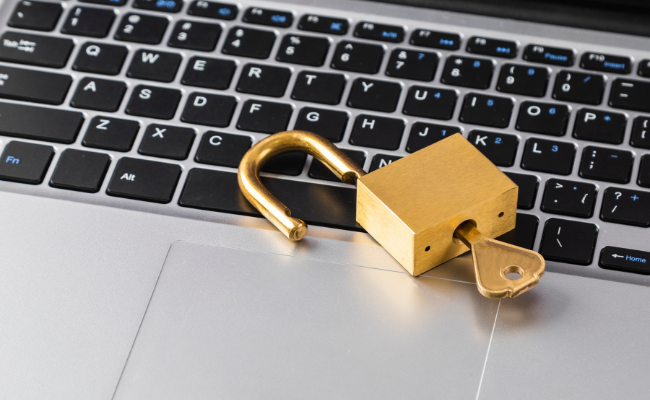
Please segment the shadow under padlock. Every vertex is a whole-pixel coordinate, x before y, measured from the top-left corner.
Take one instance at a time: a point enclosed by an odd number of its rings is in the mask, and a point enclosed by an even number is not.
[[[538,253],[492,239],[515,228],[518,187],[460,134],[456,134],[368,174],[329,141],[315,134],[302,131],[289,131],[272,135],[259,142],[248,151],[241,161],[238,172],[239,186],[246,199],[292,241],[302,240],[307,231],[307,223],[291,216],[291,211],[262,184],[258,174],[266,162],[277,155],[293,151],[300,151],[310,154],[327,166],[343,182],[357,185],[356,221],[412,275],[417,276],[471,249],[478,290],[485,296],[491,298],[514,297],[537,285],[545,269],[545,261]]]

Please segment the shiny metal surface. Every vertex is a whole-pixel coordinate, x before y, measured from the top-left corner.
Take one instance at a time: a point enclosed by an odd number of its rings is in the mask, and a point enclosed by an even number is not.
[[[468,399],[476,393],[499,302],[483,298],[473,285],[423,277],[415,279],[408,274],[300,259],[288,256],[178,242],[171,247],[114,399],[255,399],[262,398],[325,399],[396,398],[425,399],[429,398]]]
[[[338,0],[328,1],[326,5],[316,0],[257,1],[239,0],[240,12],[253,5],[294,10],[296,18],[305,13],[346,16],[354,27],[355,22],[370,19],[379,23],[404,25],[408,36],[412,30],[418,28],[462,33],[463,42],[473,35],[516,40],[520,49],[531,43],[575,49],[577,55],[590,51],[631,56],[635,63],[650,56],[650,39],[640,37],[463,14],[374,3],[369,13],[369,2]],[[167,124],[189,126],[179,121],[187,96],[193,92],[227,93],[240,99],[230,126],[217,131],[247,135],[257,142],[268,135],[236,130],[235,125],[244,100],[265,97],[238,93],[234,90],[244,64],[248,62],[277,65],[273,59],[281,42],[277,39],[271,57],[265,60],[233,59],[239,64],[229,90],[216,91],[180,85],[180,79],[189,59],[195,55],[234,59],[220,52],[226,35],[222,35],[215,51],[210,53],[173,49],[166,46],[175,21],[181,19],[218,23],[226,30],[235,25],[247,25],[239,21],[215,21],[186,15],[187,2],[178,14],[166,14],[153,11],[139,10],[134,12],[167,17],[171,21],[161,45],[145,45],[117,41],[112,38],[119,23],[115,22],[105,42],[127,46],[130,51],[119,76],[112,78],[128,82],[125,100],[135,85],[142,83],[176,88],[183,92],[183,98],[174,118]],[[183,169],[179,184],[170,204],[162,205],[106,196],[105,192],[109,179],[105,180],[99,193],[89,194],[50,188],[45,184],[32,186],[9,182],[0,182],[0,191],[22,193],[193,219],[221,222],[241,226],[253,226],[266,229],[266,223],[257,219],[181,208],[177,204],[188,170],[195,167],[235,172],[234,169],[196,163],[191,158],[198,148],[199,140],[195,140],[188,160],[177,162]],[[615,185],[594,181],[600,192],[596,201],[594,217],[587,219],[568,217],[563,218],[594,223],[599,227],[596,254],[605,246],[644,249],[647,245],[648,228],[626,226],[602,221],[597,216],[602,203],[602,191],[610,185],[639,190],[635,182],[641,156],[649,152],[628,145],[633,118],[643,113],[616,110],[627,115],[628,121],[624,143],[613,147],[634,152],[635,158],[631,182],[625,185]],[[137,49],[155,49],[180,53],[184,56],[175,80],[168,84],[126,78],[125,73]],[[600,269],[596,257],[589,267],[549,262],[547,270],[576,275],[588,276],[649,286],[650,277]],[[506,95],[493,89],[497,76],[493,76],[491,88],[480,92],[509,97],[515,100],[515,109],[509,127],[500,131],[519,136],[520,142],[514,166],[502,170],[536,175],[544,181],[557,175],[520,170],[520,163],[526,138],[545,136],[516,131],[514,127],[518,112],[518,105],[530,97],[515,95]],[[63,15],[54,31],[47,35],[71,38],[77,43],[66,68],[56,71],[70,74],[76,79],[63,105],[57,108],[72,109],[68,104],[73,95],[77,80],[84,76],[105,77],[101,75],[81,73],[72,70],[71,66],[82,44],[93,39],[66,35],[59,32],[69,9],[76,5],[89,5],[66,0]],[[291,100],[290,94],[298,72],[309,69],[332,71],[328,66],[333,53],[331,48],[323,68],[315,68],[286,64],[293,72],[287,91],[278,101],[294,105],[294,112],[288,127],[293,128],[300,107],[307,106],[335,109],[339,108]],[[131,152],[125,153],[106,151],[113,159],[107,177],[112,175],[117,159],[123,156],[132,156],[155,160],[161,159],[136,154],[146,126],[161,120],[129,116],[123,112],[128,101],[124,100],[118,112],[111,115],[140,121],[142,127]],[[407,87],[421,82],[402,80],[404,88],[395,113],[374,113],[406,120],[406,130],[399,149],[391,154],[404,155],[411,124],[424,119],[401,115]],[[66,148],[83,148],[81,141],[91,118],[102,113],[83,109],[86,119],[77,141],[71,145],[52,144],[56,151],[52,166],[57,163],[59,154]],[[312,226],[311,233],[341,240],[356,240],[365,235]],[[541,221],[535,240],[535,249],[539,248],[544,222],[551,214],[542,213],[540,209],[542,194],[540,189],[533,209],[521,212],[538,215]],[[351,146],[348,142],[353,123],[349,123],[340,147],[366,151],[366,171],[373,156],[386,151]],[[574,139],[568,134],[558,140],[578,143],[578,155],[569,179],[580,180],[577,173],[582,148],[593,143]],[[447,123],[460,126],[465,137],[470,130],[484,128],[458,122],[461,106],[457,105],[452,120]],[[0,9],[0,21],[6,21],[18,0],[7,0]],[[352,79],[369,75],[340,71],[349,78],[342,99],[348,99]],[[576,111],[585,105],[562,102],[572,109],[567,131],[573,128]],[[306,175],[312,160],[308,159],[302,174],[297,177],[280,176],[286,179],[313,181]],[[439,66],[433,81],[424,85],[451,88],[439,82],[443,67]],[[301,33],[294,28],[282,29],[258,27],[276,32],[279,38],[288,33]],[[495,59],[495,72],[506,62],[529,64],[519,57],[515,60]],[[443,59],[452,54],[465,55],[464,47],[457,51],[435,50]],[[397,47],[414,48],[406,43],[399,44],[383,43],[386,53]],[[349,32],[344,37],[331,36],[332,43],[347,39],[362,41]],[[620,75],[603,73],[609,82],[603,98],[608,98],[612,80]],[[116,7],[118,21],[124,13],[132,11],[129,6]],[[562,69],[581,71],[578,65],[569,68],[549,67],[553,74]],[[460,98],[475,89],[455,88]],[[365,111],[349,109],[350,121]],[[213,128],[195,125],[198,135]],[[554,103],[549,90],[541,101]],[[13,139],[0,136],[0,148]],[[48,182],[54,168],[50,167],[44,181]],[[32,66],[19,66],[26,69],[51,70]],[[381,73],[373,77],[394,81]],[[590,108],[612,110],[604,104]],[[384,71],[388,60],[386,55],[380,71]],[[314,181],[323,184],[339,185],[334,182]],[[93,3],[92,7],[106,8]],[[643,79],[632,74],[633,79]]]

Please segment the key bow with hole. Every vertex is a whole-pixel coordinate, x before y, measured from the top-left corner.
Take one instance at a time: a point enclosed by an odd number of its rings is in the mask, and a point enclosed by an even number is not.
[[[491,298],[514,297],[535,286],[545,271],[545,262],[542,256],[532,251],[492,239],[515,228],[518,187],[478,150],[459,134],[455,134],[389,165],[367,174],[347,156],[329,141],[315,134],[302,131],[289,131],[272,135],[259,142],[248,151],[240,163],[238,174],[239,185],[246,198],[290,240],[302,240],[307,231],[307,223],[291,216],[289,209],[262,185],[258,175],[265,162],[279,154],[292,151],[306,152],[325,164],[332,172],[344,182],[357,185],[357,222],[399,262],[409,273],[416,276],[470,250],[472,251],[478,289],[485,296]],[[519,279],[511,279],[512,274],[518,275]]]

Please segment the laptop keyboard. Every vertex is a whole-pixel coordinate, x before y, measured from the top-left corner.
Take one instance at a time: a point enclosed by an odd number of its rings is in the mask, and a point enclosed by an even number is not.
[[[358,19],[338,10],[311,12],[207,1],[150,0],[16,1],[5,1],[0,55],[0,137],[4,145],[0,164],[0,179],[20,184],[49,185],[51,191],[66,190],[162,204],[242,215],[259,216],[238,191],[236,169],[246,150],[266,135],[292,128],[314,131],[334,142],[368,171],[373,171],[459,131],[520,186],[517,228],[502,239],[539,251],[549,260],[574,265],[596,265],[623,273],[650,274],[648,246],[632,248],[609,246],[613,234],[650,237],[650,189],[650,59],[591,51],[584,43],[561,48],[497,33],[492,37],[475,36],[460,29],[431,29],[418,21],[403,25],[382,23],[367,16]],[[361,232],[355,222],[355,190],[338,182],[328,168],[301,153],[281,155],[265,166],[264,183],[300,217],[312,224]]]

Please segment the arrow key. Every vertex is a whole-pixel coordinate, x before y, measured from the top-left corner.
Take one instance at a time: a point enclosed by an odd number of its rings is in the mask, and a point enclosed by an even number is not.
[[[650,253],[642,251],[608,246],[602,249],[599,264],[601,268],[636,273],[646,275],[650,275]]]
[[[544,212],[587,218],[592,216],[597,193],[597,189],[595,185],[579,182],[555,179],[549,179],[547,182],[541,208]]]
[[[609,187],[605,190],[602,205],[600,218],[605,221],[613,222],[622,224],[646,227],[650,227],[650,192]]]

